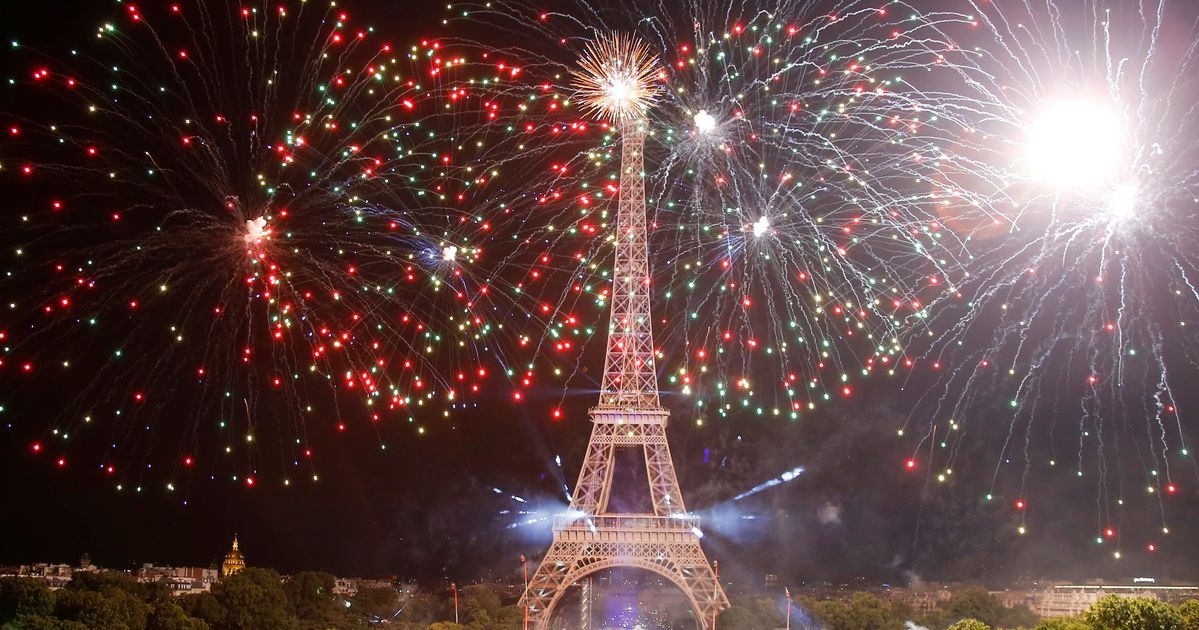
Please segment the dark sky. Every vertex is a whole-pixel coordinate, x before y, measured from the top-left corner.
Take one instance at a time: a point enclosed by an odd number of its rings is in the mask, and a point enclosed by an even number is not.
[[[141,562],[204,566],[220,559],[236,531],[249,563],[283,570],[320,569],[343,575],[390,575],[427,580],[516,576],[521,553],[537,559],[549,540],[549,523],[508,527],[525,518],[517,510],[563,508],[562,480],[573,485],[589,428],[585,415],[592,393],[568,397],[565,420],[554,423],[545,411],[559,393],[555,389],[522,406],[495,392],[427,439],[393,439],[382,453],[374,435],[358,434],[324,443],[319,483],[299,482],[287,488],[198,481],[176,496],[117,491],[87,470],[53,470],[32,455],[24,435],[0,433],[0,562],[75,561],[86,552],[103,567],[126,568]],[[1010,505],[1023,462],[1001,463],[997,488],[1004,498],[985,502],[998,457],[995,447],[1007,425],[983,426],[963,447],[952,481],[938,484],[925,469],[902,470],[913,445],[895,436],[896,419],[908,415],[916,396],[893,381],[877,379],[860,386],[855,400],[833,404],[797,423],[751,417],[731,418],[696,430],[684,407],[670,431],[675,461],[688,505],[707,517],[705,544],[710,557],[721,562],[721,574],[754,585],[765,572],[779,573],[792,582],[864,578],[874,581],[947,580],[998,581],[1026,576],[1074,579],[1147,575],[1199,580],[1199,497],[1193,475],[1168,514],[1174,529],[1162,554],[1145,554],[1142,545],[1159,525],[1155,505],[1136,496],[1117,517],[1126,558],[1114,562],[1111,543],[1096,545],[1093,539],[1100,515],[1094,481],[1078,482],[1067,473],[1036,471],[1037,500],[1028,507],[1030,534],[1018,537],[1019,516]],[[55,1],[25,4],[20,20],[5,19],[0,35],[46,48],[89,36],[95,24],[115,11],[109,3]],[[349,5],[400,42],[416,37],[440,12],[424,15],[419,3],[351,1]],[[800,465],[806,472],[796,479],[735,503],[731,498]],[[1145,466],[1129,453],[1120,474],[1135,486]],[[1002,399],[979,404],[1002,418]],[[586,362],[597,369],[599,344],[591,344]],[[635,507],[640,497],[621,494],[614,499]],[[0,57],[7,73],[13,61]]]
[[[566,478],[574,480],[589,427],[581,413],[587,402],[581,399],[569,419],[553,425],[529,420],[526,407],[498,403],[460,420],[457,431],[380,454],[371,440],[334,442],[335,456],[325,459],[320,483],[246,489],[221,482],[196,484],[185,507],[158,494],[118,494],[87,474],[55,473],[31,465],[27,449],[5,442],[3,500],[10,507],[0,557],[11,563],[44,560],[74,561],[84,551],[101,564],[122,568],[140,562],[207,564],[220,557],[236,531],[251,562],[284,570],[321,569],[341,574],[397,575],[426,579],[514,575],[520,553],[536,558],[549,537],[546,523],[510,529],[509,525],[527,518],[503,511],[534,508],[561,509],[564,504],[553,475],[552,453],[562,453]],[[1177,532],[1169,539],[1171,553],[1152,555],[1131,547],[1120,562],[1112,561],[1109,547],[1090,542],[1096,517],[1095,487],[1042,473],[1029,520],[1030,535],[1016,536],[1019,520],[1008,501],[987,503],[981,495],[995,458],[983,447],[955,471],[956,481],[938,485],[923,474],[902,472],[903,452],[890,430],[903,403],[883,389],[796,425],[745,417],[696,431],[683,421],[672,426],[673,454],[688,503],[707,517],[705,545],[727,574],[757,583],[761,572],[777,572],[795,580],[869,580],[954,579],[995,582],[1029,576],[1074,579],[1139,575],[1194,579],[1195,537],[1187,535],[1196,515],[1193,497],[1170,514]],[[1147,536],[1155,521],[1147,506],[1132,505],[1119,525],[1124,537]],[[738,502],[729,499],[800,465],[807,469],[801,477]],[[646,496],[621,491],[614,500],[633,507]],[[630,465],[618,477],[637,487],[636,466]],[[523,505],[506,497],[510,493],[530,501]]]

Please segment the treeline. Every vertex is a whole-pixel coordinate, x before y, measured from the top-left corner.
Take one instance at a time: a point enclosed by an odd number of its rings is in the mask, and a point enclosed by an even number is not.
[[[249,568],[214,585],[211,592],[173,596],[165,584],[142,584],[124,574],[108,572],[76,573],[65,588],[52,592],[42,581],[20,578],[0,578],[0,630],[85,630],[96,628],[127,630],[314,630],[363,628],[383,622],[400,630],[522,630],[523,612],[510,595],[506,599],[486,584],[463,587],[457,597],[458,624],[451,592],[406,594],[390,588],[363,589],[350,598],[333,594],[334,577],[324,572],[303,572],[284,578],[273,570]],[[940,611],[924,615],[901,603],[888,603],[869,593],[855,593],[846,600],[817,600],[801,597],[793,602],[790,627],[796,630],[974,630],[1025,629],[1048,630],[1199,630],[1199,601],[1192,600],[1176,607],[1153,599],[1106,596],[1080,617],[1042,620],[1026,606],[1006,607],[995,597],[980,589],[968,589],[955,594]],[[786,627],[785,605],[780,597],[741,597],[718,618],[719,630],[772,630]]]
[[[384,621],[398,630],[520,630],[523,626],[523,611],[512,602],[505,603],[494,589],[482,584],[463,587],[458,596],[458,617],[463,624],[454,624],[454,602],[449,593],[402,595],[392,588],[363,589],[350,598],[333,594],[334,576],[319,572],[301,572],[285,578],[270,569],[248,568],[213,585],[211,592],[176,596],[162,583],[140,583],[125,574],[109,572],[80,572],[63,588],[52,592],[43,581],[23,578],[0,578],[0,627],[4,630],[88,630],[98,628],[118,630],[317,630],[364,628]]]
[[[796,630],[989,630],[1011,629],[1038,630],[1199,630],[1199,600],[1190,600],[1176,607],[1154,599],[1109,596],[1100,600],[1079,617],[1043,619],[1026,606],[1005,607],[998,598],[981,589],[969,589],[956,593],[940,610],[930,613],[920,613],[905,603],[884,601],[870,593],[858,592],[843,600],[816,600],[800,596],[792,603],[790,627]],[[719,630],[755,630],[784,628],[786,607],[781,597],[735,599],[732,607],[721,614],[718,624]]]

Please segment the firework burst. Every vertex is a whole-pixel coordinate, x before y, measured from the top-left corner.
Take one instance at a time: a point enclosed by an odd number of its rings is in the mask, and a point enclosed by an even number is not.
[[[3,375],[4,407],[35,453],[81,467],[97,467],[120,489],[163,485],[175,492],[194,478],[277,483],[312,477],[323,439],[361,428],[377,433],[380,449],[396,434],[388,425],[405,427],[399,435],[419,436],[468,400],[492,368],[482,360],[490,323],[469,304],[487,289],[474,283],[470,267],[482,253],[461,240],[464,214],[447,206],[445,144],[434,120],[463,93],[440,88],[453,69],[415,47],[400,51],[331,3],[320,9],[315,3],[227,4],[194,1],[150,11],[124,4],[121,18],[99,26],[91,43],[64,54],[12,47],[21,74],[10,81],[12,111],[6,112],[4,177],[24,211],[7,225]]]
[[[510,320],[529,322],[516,338],[534,353],[526,367],[512,371],[520,388],[572,382],[571,392],[592,394],[599,386],[581,351],[606,314],[623,110],[632,113],[645,140],[645,183],[660,365],[670,400],[692,404],[695,423],[741,413],[797,419],[826,401],[853,395],[854,381],[877,372],[894,374],[910,367],[903,340],[909,314],[921,310],[926,278],[945,276],[961,262],[936,245],[945,234],[936,207],[946,182],[939,162],[946,139],[969,125],[928,85],[957,76],[958,70],[938,61],[956,47],[949,32],[972,30],[971,16],[950,12],[925,15],[848,1],[829,14],[803,2],[719,4],[694,1],[649,12],[628,2],[564,13],[535,13],[517,3],[455,6],[451,23],[480,23],[521,47],[474,39],[445,42],[471,52],[466,63],[490,72],[494,81],[476,93],[479,124],[460,126],[461,165],[500,175],[468,192],[480,225],[490,230],[471,239],[484,244],[513,298]]]
[[[614,33],[600,36],[585,46],[579,62],[579,69],[573,73],[572,86],[585,111],[601,119],[618,124],[642,120],[660,89],[655,77],[658,58],[652,54],[647,44],[628,34]]]
[[[1167,533],[1167,503],[1180,487],[1179,475],[1194,476],[1183,412],[1196,401],[1178,384],[1192,379],[1197,368],[1195,338],[1189,331],[1197,314],[1195,235],[1199,154],[1190,140],[1199,128],[1194,109],[1196,14],[1190,3],[1089,2],[996,7],[978,4],[973,42],[946,58],[969,79],[950,89],[953,106],[970,111],[971,128],[947,147],[946,173],[975,173],[943,191],[941,216],[955,238],[953,254],[967,263],[925,301],[926,340],[910,347],[937,376],[934,381],[915,376],[908,386],[925,392],[902,431],[921,436],[937,479],[946,483],[963,454],[988,444],[996,460],[985,498],[1006,497],[1016,507],[1012,529],[1028,532],[1026,501],[1041,476],[1069,475],[1078,490],[1097,493],[1096,531],[1084,532],[1120,557],[1122,542],[1101,534],[1123,519],[1127,505],[1136,506],[1148,550],[1158,549],[1157,538]]]

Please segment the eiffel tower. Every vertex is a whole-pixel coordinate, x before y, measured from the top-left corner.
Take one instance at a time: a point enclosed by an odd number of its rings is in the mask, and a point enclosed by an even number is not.
[[[605,366],[599,403],[588,411],[593,427],[580,474],[567,514],[554,517],[552,542],[521,600],[536,630],[548,630],[553,610],[568,588],[597,572],[614,567],[633,567],[654,572],[680,587],[689,600],[702,630],[713,629],[717,613],[730,605],[700,545],[699,517],[686,511],[665,435],[670,413],[660,405],[655,368],[643,172],[644,126],[636,117],[619,121],[622,145],[616,248]],[[640,514],[612,513],[609,508],[617,448],[640,448],[644,454],[653,512]]]

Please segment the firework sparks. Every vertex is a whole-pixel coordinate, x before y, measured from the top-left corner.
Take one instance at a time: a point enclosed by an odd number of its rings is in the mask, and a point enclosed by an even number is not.
[[[246,221],[246,230],[244,238],[246,245],[254,245],[259,243],[269,232],[266,228],[267,221],[266,217],[257,217],[259,218]]]
[[[1194,280],[1199,264],[1193,245],[1198,193],[1194,172],[1199,155],[1189,137],[1199,126],[1193,107],[1193,87],[1177,79],[1194,75],[1195,12],[1187,3],[1159,2],[1154,12],[1137,12],[1133,4],[1097,1],[1080,8],[1061,3],[1015,6],[976,6],[978,55],[961,52],[945,59],[976,79],[952,89],[953,99],[975,111],[967,131],[954,137],[945,172],[973,172],[960,186],[946,189],[940,216],[960,240],[963,269],[931,292],[920,315],[927,324],[926,364],[938,376],[911,417],[934,462],[936,480],[948,482],[967,432],[989,436],[997,458],[987,500],[1005,492],[1018,498],[1015,531],[1027,532],[1025,501],[1039,475],[1064,474],[1097,488],[1098,523],[1114,522],[1135,502],[1115,461],[1134,450],[1144,480],[1136,482],[1166,534],[1167,502],[1181,463],[1193,471],[1178,384],[1197,370],[1195,339],[1188,331],[1199,306]],[[999,423],[986,405],[1001,398],[1011,416]],[[1193,25],[1167,36],[1166,23]]]
[[[915,59],[927,59],[928,73],[956,77],[957,69],[936,62],[941,51],[955,48],[945,32],[971,29],[969,15],[949,13],[900,17],[854,1],[833,17],[801,2],[772,3],[746,20],[731,20],[705,2],[686,2],[643,20],[643,9],[621,2],[582,21],[528,13],[517,2],[469,6],[448,22],[479,21],[529,44],[515,50],[503,42],[473,42],[496,73],[479,101],[482,124],[462,126],[463,168],[502,174],[471,190],[485,233],[471,239],[486,245],[496,274],[514,283],[511,319],[530,322],[517,339],[536,356],[523,371],[511,371],[520,389],[591,375],[580,354],[607,312],[609,248],[613,241],[622,125],[635,120],[645,139],[645,184],[657,310],[663,384],[694,404],[695,423],[741,413],[797,419],[824,403],[853,395],[852,381],[876,373],[895,374],[912,367],[904,349],[907,315],[920,309],[925,277],[944,277],[960,266],[957,254],[938,246],[937,206],[945,135],[963,126],[961,112],[904,75]]]
[[[705,110],[701,110],[696,113],[694,120],[696,129],[699,133],[704,134],[710,133],[716,129],[717,123],[716,119]]]
[[[18,198],[40,209],[4,230],[19,251],[2,286],[9,304],[2,360],[3,405],[23,417],[18,429],[55,458],[73,447],[118,488],[141,488],[145,470],[158,471],[168,492],[187,487],[193,469],[215,470],[242,486],[316,478],[321,439],[368,426],[385,450],[389,424],[410,436],[424,435],[432,418],[445,418],[478,391],[492,369],[480,351],[491,328],[485,312],[471,312],[488,291],[470,272],[480,252],[461,241],[468,214],[447,206],[455,180],[445,178],[448,141],[438,134],[437,117],[464,95],[451,67],[415,46],[404,54],[341,9],[280,5],[279,11],[223,6],[231,19],[217,19],[210,4],[196,1],[158,10],[136,9],[100,26],[83,54],[57,55],[16,48],[14,53],[36,70],[10,85],[27,93],[5,114],[22,132],[7,136],[5,149],[29,164],[10,181]],[[278,448],[282,457],[260,458],[260,450]]]
[[[585,110],[599,118],[621,124],[642,119],[658,91],[655,78],[658,59],[651,52],[647,44],[626,33],[614,33],[600,36],[586,46],[579,62],[579,70],[573,73],[573,85]]]

